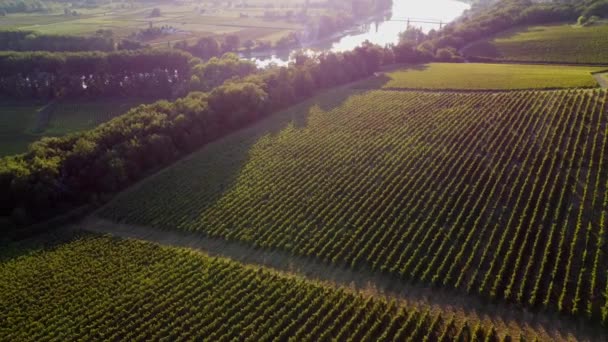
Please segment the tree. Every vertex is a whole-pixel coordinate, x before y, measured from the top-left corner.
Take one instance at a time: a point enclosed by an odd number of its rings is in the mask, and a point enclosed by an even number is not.
[[[254,44],[253,40],[248,40],[244,42],[243,45],[246,50],[249,51],[255,46],[255,42]]]
[[[223,47],[224,52],[232,52],[237,51],[240,45],[240,40],[238,36],[236,35],[227,35],[224,40]]]
[[[151,10],[150,17],[160,17],[161,15],[161,10],[159,8],[155,8]]]

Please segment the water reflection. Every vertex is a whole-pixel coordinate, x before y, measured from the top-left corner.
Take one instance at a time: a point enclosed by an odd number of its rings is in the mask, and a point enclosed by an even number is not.
[[[394,0],[391,13],[383,18],[373,19],[348,32],[341,36],[333,39],[329,39],[309,45],[305,45],[303,49],[278,51],[271,55],[253,55],[249,58],[262,68],[271,64],[286,65],[297,51],[301,51],[312,56],[320,51],[342,52],[351,50],[360,45],[367,40],[371,42],[382,46],[397,43],[399,38],[399,34],[406,29],[410,18],[410,25],[422,28],[426,32],[440,27],[441,23],[448,23],[460,16],[471,5],[457,0],[426,0],[422,1],[412,0]]]

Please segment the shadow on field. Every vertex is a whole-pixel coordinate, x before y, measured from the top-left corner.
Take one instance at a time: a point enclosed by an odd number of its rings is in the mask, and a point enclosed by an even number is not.
[[[98,211],[98,215],[120,223],[143,224],[163,228],[186,230],[208,230],[202,220],[216,204],[233,191],[244,181],[241,176],[248,166],[260,171],[263,178],[264,160],[254,160],[255,155],[269,148],[287,130],[303,130],[309,128],[309,116],[312,111],[328,113],[344,104],[350,97],[380,88],[386,83],[387,76],[380,76],[363,82],[375,81],[363,89],[356,87],[360,82],[348,84],[322,93],[310,99],[271,115],[249,126],[209,144],[171,166],[120,194],[106,206]],[[171,217],[160,217],[155,213],[147,214],[152,206],[157,208]],[[245,186],[255,186],[256,179],[245,179]],[[292,158],[299,158],[293,150],[278,153],[293,153]],[[179,223],[170,219],[179,217]]]
[[[372,90],[376,90],[383,89],[386,84],[393,79],[386,74],[395,71],[401,71],[405,72],[410,71],[423,71],[429,68],[428,64],[396,64],[382,68],[380,72],[368,79],[354,84],[350,89]]]

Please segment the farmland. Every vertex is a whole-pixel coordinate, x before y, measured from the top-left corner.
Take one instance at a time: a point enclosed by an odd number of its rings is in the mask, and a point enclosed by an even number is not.
[[[465,55],[491,58],[510,61],[560,62],[564,63],[606,63],[608,59],[608,24],[603,23],[586,27],[582,27],[569,24],[559,24],[527,27],[510,30],[491,38],[474,43],[462,51]]]
[[[383,74],[380,78],[386,78],[382,88],[389,89],[401,88],[406,89],[492,90],[537,89],[591,87],[597,87],[597,83],[590,73],[606,70],[606,67],[577,67],[542,65],[490,64],[468,63],[464,64],[444,63],[432,63],[432,64],[412,66]],[[378,80],[372,80],[371,83],[377,83]]]
[[[25,152],[29,144],[45,136],[59,136],[90,129],[116,116],[124,113],[133,107],[151,101],[144,99],[109,99],[97,101],[87,101],[81,100],[60,102],[53,106],[46,118],[40,118],[40,110],[46,106],[27,103],[6,104],[0,105],[0,123],[0,155],[11,155]]]
[[[174,28],[173,32],[148,42],[154,45],[166,46],[167,42],[173,42],[185,40],[191,41],[201,37],[235,34],[243,41],[250,39],[264,40],[273,43],[289,33],[303,29],[303,25],[287,20],[268,20],[264,18],[264,12],[274,9],[264,1],[250,1],[247,7],[226,6],[222,4],[204,1],[195,3],[156,3],[134,2],[126,3],[116,2],[93,8],[80,8],[76,16],[64,15],[61,8],[48,14],[12,14],[2,18],[0,22],[0,29],[9,29],[32,30],[45,34],[94,35],[99,29],[112,30],[118,39],[125,38],[138,31],[153,26],[160,27],[165,26]],[[285,2],[275,10],[296,12],[302,8],[304,1]],[[162,15],[158,17],[149,17],[154,7],[160,9]],[[320,10],[313,9],[309,14],[324,13]]]
[[[500,336],[496,329],[430,310],[411,308],[383,298],[366,297],[348,290],[335,288],[260,268],[248,267],[223,259],[213,258],[184,249],[160,247],[154,244],[100,237],[85,236],[52,249],[0,262],[0,303],[13,303],[1,309],[0,320],[12,323],[0,326],[0,336],[15,341],[34,341],[50,337],[62,340],[82,339],[89,340],[188,340],[195,339],[226,340],[239,339],[251,341],[283,340],[289,337],[301,341],[325,340],[329,338],[363,340],[400,340],[406,337],[446,340],[473,335],[496,342]]]
[[[13,248],[14,257],[0,259],[0,302],[5,304],[0,312],[0,320],[11,323],[0,326],[0,336],[7,340],[36,341],[47,338],[62,340],[163,340],[178,341],[195,339],[260,341],[279,340],[316,341],[324,340],[399,341],[407,339],[440,341],[463,340],[499,341],[509,337],[513,339],[525,333],[504,324],[496,325],[492,322],[459,312],[421,305],[413,306],[381,296],[370,296],[347,288],[309,280],[257,266],[248,266],[221,258],[213,258],[188,249],[161,246],[151,243],[79,233],[67,242],[45,248]],[[530,340],[535,338],[535,330],[528,329],[524,336]]]
[[[333,264],[378,271],[403,280],[432,284],[524,306],[599,321],[608,319],[607,274],[601,266],[608,261],[602,247],[606,237],[607,173],[606,90],[519,91],[496,93],[472,93],[340,90],[335,90],[210,145],[123,194],[101,210],[100,215],[113,221],[194,232],[208,236],[240,241],[258,247],[277,249]]]

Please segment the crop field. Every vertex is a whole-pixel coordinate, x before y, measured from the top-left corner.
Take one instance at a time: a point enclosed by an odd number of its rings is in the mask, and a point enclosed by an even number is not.
[[[461,340],[502,341],[509,333],[496,329],[490,322],[470,321],[460,315],[423,308],[407,307],[396,301],[380,297],[366,296],[347,289],[330,286],[262,268],[244,265],[224,259],[214,258],[189,250],[130,240],[121,240],[100,236],[85,235],[51,248],[25,252],[20,256],[0,260],[0,322],[0,339],[10,341],[71,340],[123,340],[136,341],[153,340],[174,341],[197,340],[222,341],[238,340],[243,341],[323,341],[330,340],[385,341],[420,340],[443,341]]]
[[[606,70],[606,67],[589,67],[537,65],[501,64],[486,64],[468,63],[464,64],[444,63],[431,63],[431,64],[408,67],[386,73],[369,82],[374,83],[383,82],[382,87],[386,89],[429,89],[452,90],[498,90],[529,89],[545,89],[587,87],[598,87],[597,81],[592,77],[591,73]]]
[[[26,152],[28,145],[44,136],[60,136],[90,129],[118,115],[123,114],[133,107],[151,101],[144,99],[109,99],[96,101],[78,101],[60,102],[56,104],[47,121],[41,120],[38,112],[45,106],[32,104],[8,104],[0,105],[0,156],[11,155]]]
[[[259,247],[277,249],[331,263],[382,272],[403,280],[450,288],[535,309],[541,309],[608,323],[608,288],[605,246],[608,209],[608,117],[605,90],[520,91],[489,93],[412,92],[408,91],[357,91],[342,88],[316,98],[208,146],[121,195],[100,211],[99,216],[118,222],[195,232],[208,236],[235,240]]]
[[[475,43],[463,51],[465,55],[470,56],[488,57],[502,60],[521,61],[581,63],[606,63],[608,59],[608,24],[603,24],[583,27],[567,24],[561,24],[527,27],[508,31],[493,38]]]
[[[116,39],[125,38],[131,34],[151,26],[166,26],[174,28],[174,32],[147,42],[153,45],[164,45],[183,40],[191,41],[204,36],[231,34],[237,34],[242,41],[261,39],[273,43],[290,32],[304,28],[301,24],[284,20],[267,20],[263,18],[264,12],[269,10],[267,2],[261,1],[248,2],[249,7],[238,7],[226,6],[222,3],[203,2],[194,3],[168,4],[157,3],[153,4],[131,3],[122,4],[118,2],[91,9],[78,9],[79,16],[65,16],[61,9],[48,14],[10,14],[0,19],[0,29],[12,29],[31,30],[46,34],[90,35],[101,29],[113,30]],[[301,10],[304,0],[285,3],[275,10],[284,12],[290,10],[294,11]],[[160,8],[162,16],[153,18],[149,15],[153,8]],[[313,14],[320,11],[313,8],[309,13]]]

